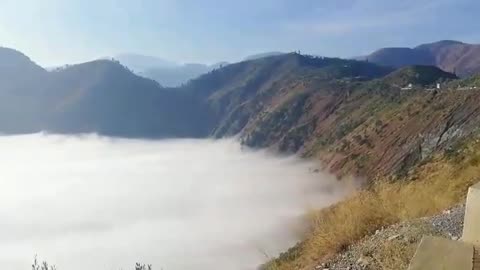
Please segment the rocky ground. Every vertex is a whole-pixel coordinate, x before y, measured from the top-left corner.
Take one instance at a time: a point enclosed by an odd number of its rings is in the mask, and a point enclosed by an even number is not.
[[[315,270],[343,270],[394,269],[406,269],[410,260],[414,253],[419,242],[424,235],[441,236],[456,240],[460,239],[462,232],[465,206],[461,206],[445,211],[439,215],[398,224],[378,230],[371,235],[360,242],[350,247],[344,252],[336,256],[330,261],[317,266]]]

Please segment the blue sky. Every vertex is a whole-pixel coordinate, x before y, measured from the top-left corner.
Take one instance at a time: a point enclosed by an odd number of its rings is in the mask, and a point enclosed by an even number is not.
[[[446,39],[455,39],[467,42],[480,43],[479,18],[480,0],[276,0],[97,0],[0,0],[0,46],[10,47],[20,50],[40,64],[45,66],[86,61],[100,57],[128,52],[152,55],[180,62],[198,62],[211,63],[219,61],[236,61],[247,55],[265,51],[291,51],[296,50],[317,55],[347,57],[361,55],[380,47],[393,46],[414,46],[422,43]]]

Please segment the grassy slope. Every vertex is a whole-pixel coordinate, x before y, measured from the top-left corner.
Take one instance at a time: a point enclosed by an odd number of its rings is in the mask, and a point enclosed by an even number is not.
[[[472,129],[467,135],[458,137],[447,147],[435,150],[431,157],[419,162],[404,174],[396,177],[394,182],[388,173],[377,177],[376,181],[369,188],[354,195],[350,198],[330,208],[311,214],[311,228],[304,241],[267,265],[268,269],[310,269],[324,259],[343,250],[348,246],[371,234],[381,227],[392,224],[434,214],[442,210],[453,206],[463,201],[468,187],[479,181],[480,165],[480,137],[477,129]],[[421,112],[410,115],[408,122],[417,122],[436,115],[421,105],[429,97],[415,95],[399,105],[386,109],[376,117],[384,117],[390,124],[398,115],[397,111],[403,111],[414,103]],[[446,106],[441,112],[446,115],[458,109],[457,103],[463,103],[463,108],[471,106],[468,101],[472,99],[477,100],[478,91],[450,92],[443,92],[436,105]],[[464,121],[462,127],[466,129],[468,125]],[[466,122],[476,121],[474,117]],[[403,131],[409,125],[402,125]],[[422,118],[417,115],[426,114]]]
[[[464,200],[468,187],[479,181],[480,165],[480,137],[475,136],[466,140],[464,144],[459,145],[456,152],[437,156],[427,163],[419,167],[405,178],[400,181],[391,182],[385,181],[376,182],[370,189],[357,193],[350,198],[332,207],[322,210],[311,215],[311,228],[304,241],[269,264],[269,269],[310,269],[323,259],[343,250],[363,237],[372,233],[376,230],[387,225],[434,214],[442,210],[456,205]]]

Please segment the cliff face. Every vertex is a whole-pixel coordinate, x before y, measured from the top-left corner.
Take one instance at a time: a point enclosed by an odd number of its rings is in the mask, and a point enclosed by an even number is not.
[[[446,151],[459,140],[476,131],[479,120],[479,107],[476,101],[479,97],[480,91],[446,91],[442,92],[419,90],[415,90],[406,93],[379,82],[375,82],[353,88],[342,94],[329,94],[322,91],[313,91],[291,99],[271,111],[265,110],[249,124],[242,133],[242,137],[248,145],[259,146],[273,146],[281,151],[298,152],[305,156],[316,157],[325,162],[331,170],[340,174],[374,175],[387,175],[393,172],[399,174],[405,173],[414,165],[430,157],[438,151]]]

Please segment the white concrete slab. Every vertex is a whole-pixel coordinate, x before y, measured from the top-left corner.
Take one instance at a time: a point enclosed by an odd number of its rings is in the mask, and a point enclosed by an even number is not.
[[[475,244],[473,245],[480,246],[480,183],[479,183],[469,188],[466,204],[466,209],[465,213],[464,226],[462,240],[468,243]]]
[[[473,262],[474,250],[473,245],[467,243],[436,237],[424,237],[421,242],[412,260],[408,269],[411,270],[473,270]]]

